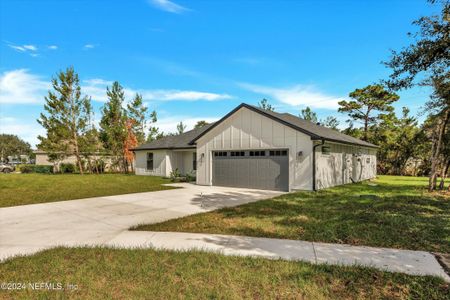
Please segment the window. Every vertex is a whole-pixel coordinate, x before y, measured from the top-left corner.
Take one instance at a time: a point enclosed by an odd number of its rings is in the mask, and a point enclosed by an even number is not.
[[[366,163],[369,164],[370,162],[370,158],[368,158],[370,157],[366,158]]]
[[[329,155],[331,151],[330,152],[330,147],[328,146],[323,146],[321,147],[322,151],[322,154]]]
[[[287,156],[287,150],[271,150],[270,152],[269,150],[269,155],[272,156]]]
[[[218,151],[220,152],[214,152],[214,156],[217,157],[222,157],[226,156],[225,157],[227,156],[227,152],[222,152]]]
[[[250,151],[249,154],[251,156],[265,156],[265,151]]]
[[[151,170],[152,172],[154,165],[153,153],[147,153],[147,170]]]
[[[231,151],[230,154],[230,156],[245,156],[245,152],[243,151]]]
[[[196,154],[194,151],[193,156],[193,170],[196,171],[197,169],[197,163]]]

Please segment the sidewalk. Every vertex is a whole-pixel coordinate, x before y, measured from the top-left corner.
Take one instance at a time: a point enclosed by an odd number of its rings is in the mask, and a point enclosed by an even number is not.
[[[273,259],[280,259],[342,265],[358,265],[371,267],[392,272],[397,272],[415,275],[429,275],[438,276],[450,283],[450,278],[444,271],[434,256],[428,252],[359,246],[310,242],[280,239],[261,238],[225,235],[187,233],[169,232],[125,231],[102,245],[124,248],[153,248],[171,250],[201,250],[211,252],[216,252],[226,255],[251,256]]]

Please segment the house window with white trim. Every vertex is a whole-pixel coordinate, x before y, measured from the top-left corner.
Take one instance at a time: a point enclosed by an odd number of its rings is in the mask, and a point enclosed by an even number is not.
[[[197,161],[196,154],[194,151],[193,156],[193,170],[196,171],[197,169]]]
[[[154,157],[153,153],[149,152],[148,154],[147,152],[147,170],[149,171],[153,171],[154,163]]]

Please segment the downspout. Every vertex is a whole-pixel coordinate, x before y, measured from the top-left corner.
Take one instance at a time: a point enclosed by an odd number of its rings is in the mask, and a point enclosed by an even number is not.
[[[321,146],[323,146],[325,144],[325,140],[323,138],[321,141],[321,144],[317,144],[313,146],[313,170],[312,168],[313,173],[312,178],[313,176],[313,191],[314,191],[318,190],[316,188],[316,147]]]

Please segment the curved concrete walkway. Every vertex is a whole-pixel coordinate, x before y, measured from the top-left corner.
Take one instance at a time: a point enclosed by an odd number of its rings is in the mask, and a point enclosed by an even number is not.
[[[415,275],[426,275],[439,276],[450,283],[450,279],[433,255],[428,252],[359,246],[311,242],[292,240],[225,235],[170,232],[129,231],[122,233],[103,245],[121,248],[151,248],[180,251],[199,250],[229,255],[262,257],[272,259],[281,259],[299,261],[306,261],[312,263],[323,263],[337,265],[358,265],[370,267],[392,272],[397,272]]]

